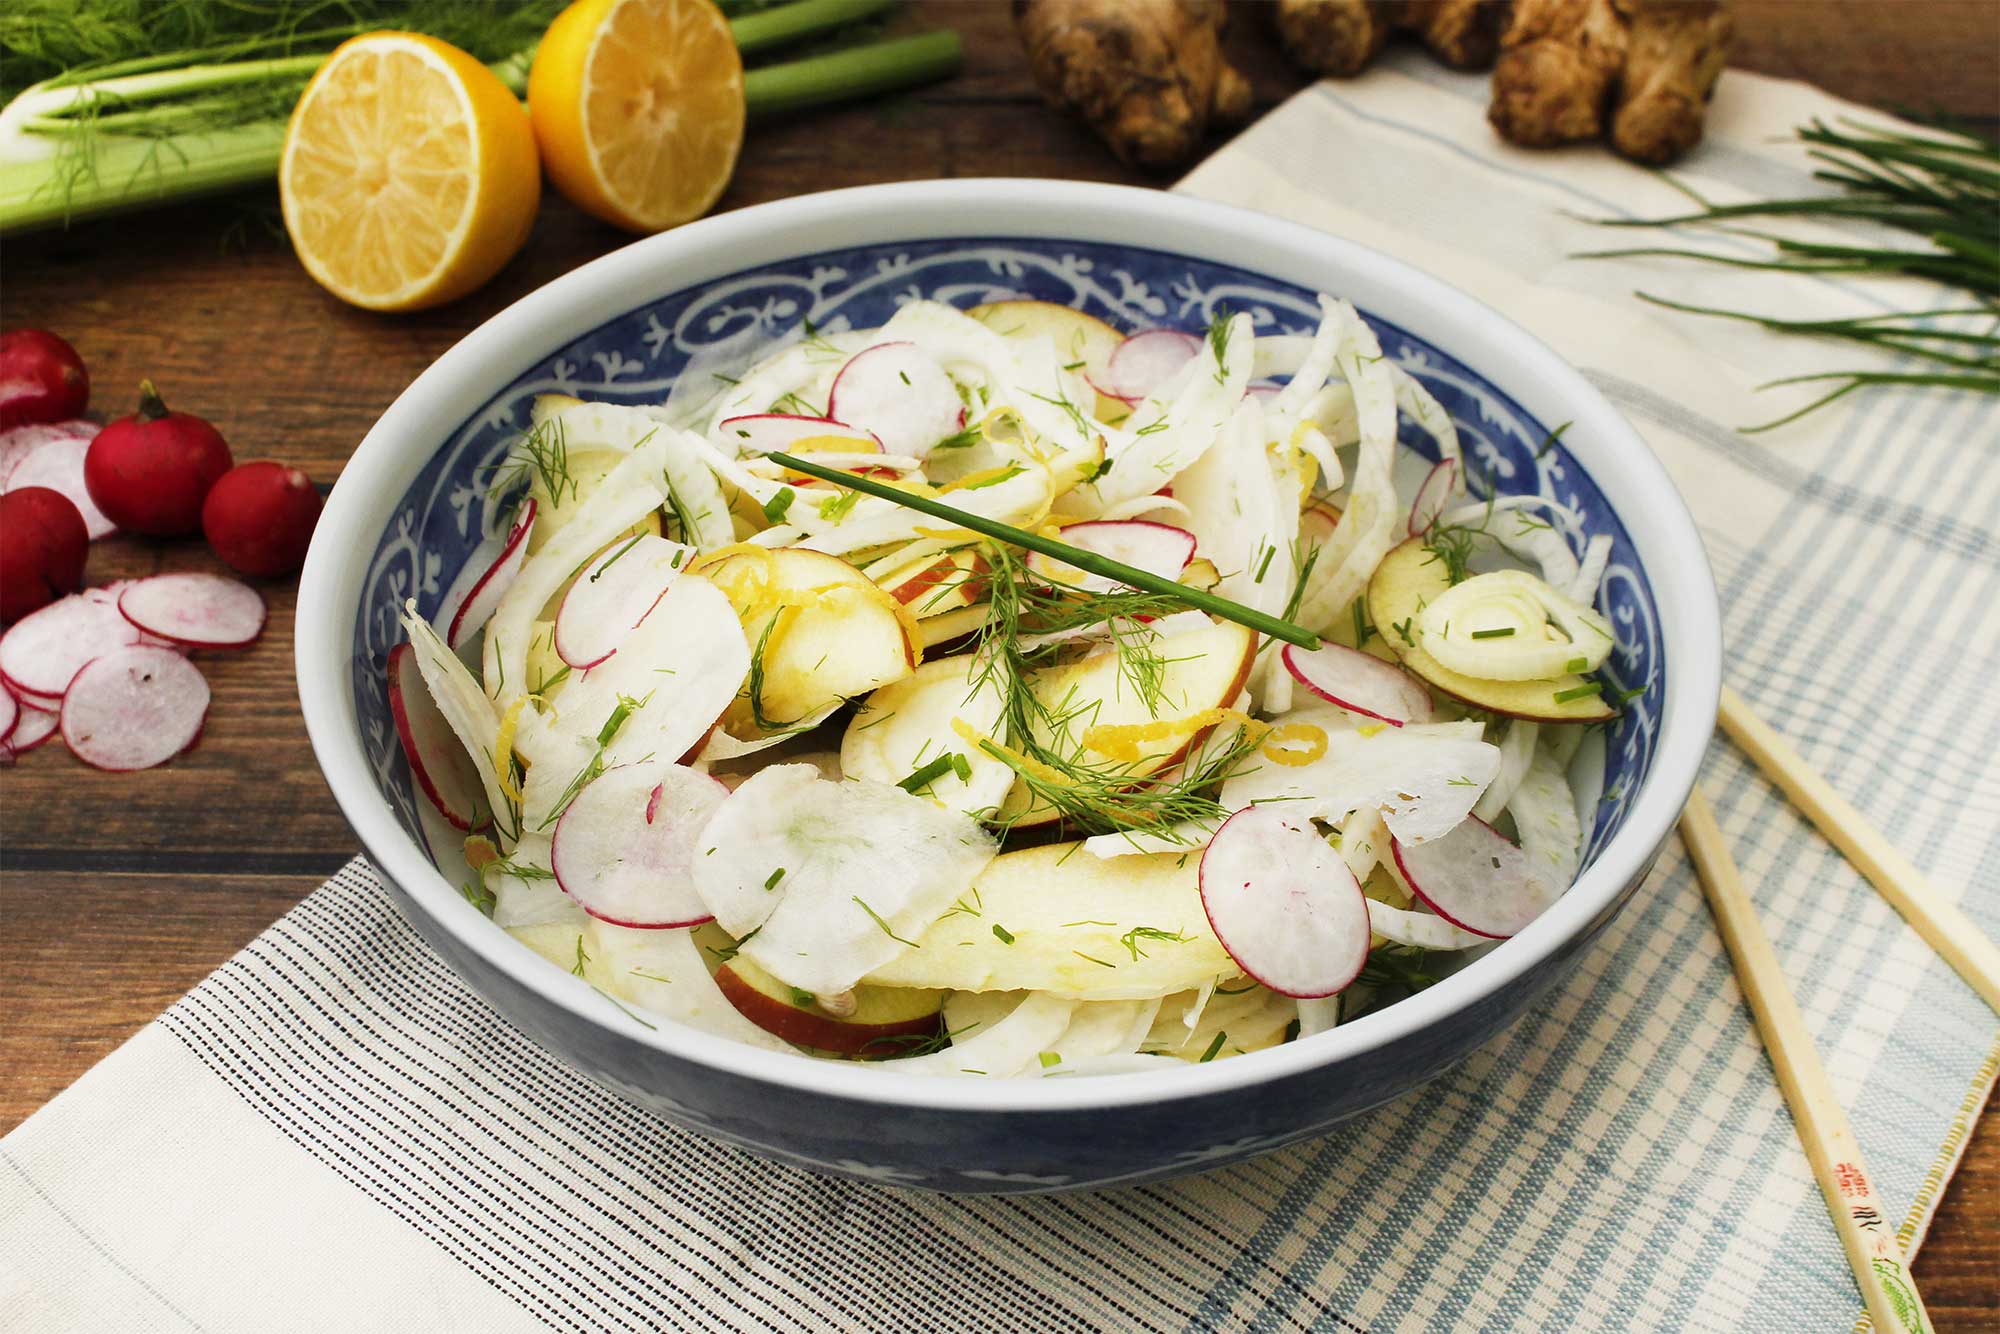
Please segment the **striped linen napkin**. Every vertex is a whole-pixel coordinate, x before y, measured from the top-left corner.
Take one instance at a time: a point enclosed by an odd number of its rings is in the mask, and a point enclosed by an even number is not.
[[[1072,1197],[946,1198],[818,1178],[676,1130],[589,1082],[512,1029],[427,949],[358,860],[0,1145],[0,1326],[28,1329],[572,1329],[1501,1330],[1832,1330],[1856,1320],[1858,1296],[1687,861],[1676,843],[1566,986],[1455,1073],[1324,1139],[1198,1178]],[[1182,188],[1291,217],[1390,251],[1485,298],[1580,364],[1663,455],[1702,523],[1725,599],[1729,680],[1989,931],[2000,931],[2000,617],[2000,421],[1989,402],[1925,391],[1870,394],[1754,442],[1732,431],[1781,407],[1754,382],[1850,362],[1855,354],[1642,306],[1629,291],[1808,315],[1882,309],[1882,289],[1660,261],[1573,262],[1605,234],[1572,216],[1657,214],[1680,198],[1655,178],[1594,150],[1529,155],[1499,146],[1485,128],[1483,82],[1394,59],[1363,80],[1306,90],[1198,170]],[[1994,1016],[1737,756],[1718,742],[1705,777],[1882,1190],[1916,1246],[1996,1069]],[[1807,184],[1789,126],[1853,109],[1802,87],[1733,74],[1720,87],[1708,142],[1684,174],[1713,197],[1793,192]]]

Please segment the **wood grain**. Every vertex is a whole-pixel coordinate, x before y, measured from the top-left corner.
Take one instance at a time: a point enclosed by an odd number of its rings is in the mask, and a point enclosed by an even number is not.
[[[247,653],[201,656],[217,697],[202,746],[164,770],[124,777],[90,772],[51,746],[0,776],[0,1097],[0,1131],[11,1128],[303,896],[356,850],[312,761],[296,705],[291,660],[292,589],[268,586],[273,616],[263,641]],[[140,375],[153,376],[171,401],[216,420],[241,458],[280,457],[330,485],[355,444],[403,386],[470,328],[523,294],[628,239],[549,197],[524,253],[484,290],[447,309],[396,319],[338,305],[309,281],[273,231],[268,199],[253,195],[8,241],[0,252],[0,323],[52,327],[74,340],[92,368],[98,417],[126,412]],[[898,30],[955,26],[965,37],[967,68],[950,83],[875,105],[809,113],[756,126],[722,210],[821,189],[891,180],[980,175],[1089,179],[1140,185],[1165,183],[1119,164],[1084,130],[1039,104],[1001,3],[918,2],[895,20]],[[1992,0],[1906,0],[1893,4],[1739,0],[1739,66],[1811,81],[1874,106],[1945,112],[1989,124],[2000,118],[2000,6]],[[1914,1269],[1939,1330],[2000,1332],[2000,1115],[1984,1117]],[[1263,6],[1239,4],[1226,46],[1253,84],[1259,115],[1307,83],[1277,53]],[[199,543],[152,543],[121,536],[92,550],[92,581],[169,569],[215,568]]]

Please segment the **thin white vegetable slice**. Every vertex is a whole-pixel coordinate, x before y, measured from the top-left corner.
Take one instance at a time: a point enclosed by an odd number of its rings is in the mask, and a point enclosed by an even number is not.
[[[1407,526],[1408,536],[1415,537],[1421,535],[1431,528],[1450,503],[1457,488],[1461,465],[1457,458],[1447,458],[1439,461],[1427,474],[1415,493]]]
[[[29,703],[54,707],[78,671],[92,658],[137,644],[140,633],[117,609],[116,599],[94,589],[62,598],[20,619],[0,637],[0,677]]]
[[[135,647],[110,652],[87,663],[76,675],[64,697],[60,722],[65,743],[78,758],[96,768],[118,771],[140,770],[161,764],[186,750],[199,737],[210,699],[210,689],[198,669],[171,649]]]
[[[1216,826],[1187,821],[1160,832],[1123,831],[1092,836],[1083,840],[1084,850],[1101,859],[1165,852],[1184,853],[1204,847],[1212,837]]]
[[[502,786],[498,765],[510,761],[496,754],[499,740],[499,718],[476,680],[430,624],[419,615],[414,598],[405,602],[402,620],[422,681],[445,721],[473,763],[488,810],[497,813],[513,813],[519,805]]]
[[[463,647],[493,616],[506,592],[519,573],[527,557],[528,544],[538,507],[536,499],[528,498],[510,529],[499,554],[470,590],[451,618],[446,639],[455,651]]]
[[[1536,754],[1541,724],[1529,719],[1512,719],[1498,744],[1501,752],[1501,763],[1495,777],[1473,808],[1472,814],[1489,823],[1498,818],[1518,788]]]
[[[10,763],[17,757],[42,745],[59,730],[59,714],[22,703],[12,732],[0,746],[0,763]]]
[[[1295,817],[1275,807],[1259,806],[1236,813],[1222,826],[1202,856],[1200,878],[1202,902],[1219,941],[1245,972],[1273,990],[1292,997],[1321,997],[1335,994],[1350,984],[1366,962],[1370,942],[1369,909],[1359,885],[1340,857],[1303,817]]]
[[[1468,931],[1437,915],[1398,908],[1371,898],[1366,901],[1372,933],[1396,943],[1434,951],[1455,951],[1488,945],[1492,938]]]
[[[1504,681],[1544,680],[1597,669],[1615,646],[1610,627],[1601,615],[1534,574],[1519,570],[1502,570],[1472,576],[1452,586],[1428,604],[1417,616],[1418,645],[1446,668],[1481,680]]]
[[[495,924],[507,929],[565,923],[581,927],[589,921],[588,914],[562,890],[549,866],[551,841],[545,836],[525,835],[504,861],[490,863],[481,870],[484,883],[495,899],[491,917]]]
[[[1348,711],[1400,727],[1410,722],[1430,722],[1434,712],[1429,692],[1408,673],[1374,655],[1327,642],[1315,651],[1287,645],[1282,654],[1286,669],[1315,695]]]
[[[1574,881],[1580,862],[1582,828],[1578,816],[1575,794],[1568,783],[1564,765],[1547,744],[1534,747],[1533,758],[1507,805],[1514,818],[1522,849],[1530,863],[1561,888]]]
[[[52,423],[34,423],[0,431],[0,492],[12,489],[11,474],[19,463],[42,446],[52,441],[79,438],[89,441],[101,428],[95,423],[81,418]]]
[[[1063,1033],[1040,1052],[1027,1072],[1045,1077],[1077,1072],[1106,1057],[1134,1055],[1149,1031],[1161,1005],[1159,997],[1148,1000],[1099,1001],[1079,1003]]]
[[[1412,892],[1443,919],[1476,935],[1503,939],[1525,928],[1560,896],[1567,883],[1556,881],[1547,868],[1536,866],[1525,852],[1478,818],[1469,818],[1447,834],[1420,845],[1392,844],[1396,865]]]
[[[566,807],[554,830],[550,862],[560,887],[591,916],[616,925],[644,929],[691,927],[712,917],[692,888],[692,863],[700,831],[728,795],[728,789],[710,776],[672,763],[623,766],[609,770],[584,785]]]
[[[1196,548],[1196,535],[1185,529],[1142,519],[1084,521],[1064,527],[1061,540],[1082,550],[1105,556],[1164,578],[1175,578],[1193,560]],[[1086,572],[1065,562],[1039,553],[1031,553],[1026,561],[1031,570],[1059,584],[1095,594],[1126,587],[1109,577]]]
[[[1110,507],[1156,491],[1196,462],[1221,436],[1223,429],[1244,399],[1252,358],[1253,328],[1249,315],[1240,313],[1228,322],[1220,356],[1213,340],[1203,340],[1194,360],[1161,391],[1177,386],[1171,399],[1148,397],[1121,427],[1102,429],[1111,470],[1070,492],[1064,499],[1064,511],[1084,517],[1096,517]]]
[[[591,921],[585,931],[586,950],[612,992],[649,1012],[663,1018],[766,1050],[792,1053],[797,1049],[745,1018],[718,989],[689,930],[650,930],[626,928],[604,921]]]
[[[899,785],[939,756],[956,756],[958,761],[917,791],[973,817],[995,812],[1014,782],[1014,771],[1002,760],[963,739],[958,723],[980,737],[998,734],[1005,704],[997,674],[983,672],[973,654],[926,662],[910,676],[872,693],[847,728],[841,744],[840,767],[845,776]]]
[[[899,955],[967,888],[996,852],[993,841],[972,819],[889,785],[865,781],[827,782],[809,765],[778,765],[760,771],[730,795],[704,830],[695,863],[695,890],[723,928],[740,939],[742,952],[780,980],[817,994],[836,995]]]
[[[443,817],[456,828],[469,831],[483,822],[479,798],[481,782],[478,768],[434,700],[416,662],[414,646],[408,643],[396,645],[388,655],[386,673],[388,698],[400,743],[418,788]]]
[[[896,341],[874,344],[850,359],[835,378],[829,395],[828,416],[869,430],[887,452],[924,457],[940,441],[960,431],[967,413],[955,385],[935,358],[914,342]]]
[[[564,596],[555,621],[554,645],[560,657],[573,668],[591,669],[612,656],[629,633],[658,605],[682,568],[694,557],[693,549],[651,534],[642,534],[615,543],[583,568]]]
[[[718,424],[717,431],[727,444],[732,442],[738,452],[759,455],[776,451],[797,452],[801,444],[810,444],[810,452],[836,449],[848,453],[881,453],[884,449],[881,439],[868,430],[828,417],[816,417],[796,414],[758,413],[726,418]]]
[[[117,608],[139,631],[189,648],[220,649],[247,647],[259,637],[268,612],[263,598],[255,588],[232,578],[202,573],[175,573],[134,580],[119,593]]]
[[[1152,395],[1186,367],[1199,354],[1202,340],[1196,335],[1179,331],[1155,329],[1128,336],[1113,352],[1102,370],[1090,382],[1101,393],[1133,404]]]
[[[954,1041],[948,1049],[927,1055],[870,1064],[874,1068],[903,1073],[1011,1077],[1030,1071],[1040,1073],[1039,1055],[1062,1036],[1080,1002],[1032,992],[1002,1018],[969,1034],[964,1042]]]
[[[6,476],[5,490],[16,490],[28,487],[42,487],[57,491],[75,505],[84,522],[89,540],[94,541],[116,531],[116,527],[95,504],[85,484],[83,463],[91,442],[90,436],[66,435],[48,440],[19,459]]]

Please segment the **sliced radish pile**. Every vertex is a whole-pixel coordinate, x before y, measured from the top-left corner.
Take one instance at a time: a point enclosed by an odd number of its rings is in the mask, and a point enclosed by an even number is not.
[[[962,429],[966,411],[953,382],[934,358],[911,342],[888,342],[864,349],[844,365],[831,386],[828,409],[829,416],[871,432],[888,452],[924,457],[935,444]]]
[[[538,501],[529,497],[511,529],[499,555],[482,575],[453,615],[446,638],[450,647],[456,652],[489,621],[526,560],[529,538],[538,508]]]
[[[1198,879],[1206,915],[1221,944],[1246,973],[1276,992],[1298,999],[1334,995],[1350,984],[1366,962],[1370,945],[1368,904],[1352,871],[1303,816],[1295,816],[1265,805],[1242,810],[1226,821],[1202,855]]]
[[[879,453],[883,451],[883,443],[871,432],[834,419],[799,415],[767,413],[725,418],[716,429],[718,434],[741,453],[766,454],[775,451],[794,451],[802,442],[813,442],[815,450],[837,449],[849,453]]]
[[[210,689],[198,669],[172,650],[149,647],[133,647],[113,651],[90,661],[75,677],[64,697],[60,720],[64,742],[77,757],[96,768],[118,771],[145,769],[163,763],[187,749],[199,736],[210,699]]]
[[[387,693],[399,739],[419,789],[446,820],[461,830],[471,831],[480,819],[479,796],[482,784],[475,764],[438,707],[420,673],[412,645],[406,642],[393,647],[387,659]]]
[[[1292,676],[1318,696],[1346,710],[1399,727],[1411,722],[1429,722],[1433,715],[1432,700],[1423,686],[1400,668],[1368,653],[1325,642],[1319,649],[1310,651],[1287,645],[1282,652],[1283,662]]]
[[[1448,834],[1416,846],[1396,840],[1392,844],[1396,865],[1411,890],[1442,918],[1477,935],[1501,939],[1520,932],[1558,898],[1565,887],[1534,866],[1527,854],[1477,817],[1469,817]]]
[[[1153,394],[1199,354],[1202,340],[1195,335],[1169,330],[1150,330],[1129,337],[1114,350],[1103,369],[1091,382],[1102,393],[1134,404]]]
[[[588,669],[610,658],[625,638],[660,603],[678,573],[693,555],[692,549],[658,536],[648,534],[616,543],[584,568],[565,595],[555,620],[554,643],[559,656],[573,668]]]
[[[690,927],[709,920],[712,916],[692,887],[692,865],[700,832],[729,793],[720,782],[702,773],[671,763],[612,768],[585,785],[565,809],[555,828],[551,862],[559,886],[589,914],[617,925],[638,928]]]
[[[92,437],[67,435],[44,442],[16,463],[6,477],[6,490],[14,490],[29,487],[45,487],[56,491],[74,503],[85,524],[89,539],[93,541],[116,531],[116,527],[94,503],[84,481],[84,462]]]
[[[17,699],[10,691],[0,690],[0,745],[4,745],[12,735],[20,717],[21,707]]]
[[[141,632],[118,611],[115,596],[107,596],[107,590],[95,589],[67,596],[19,620],[0,639],[0,675],[28,704],[45,703],[49,707],[63,696],[77,672],[91,659],[137,644]]]
[[[38,423],[16,427],[0,433],[0,491],[12,489],[10,476],[16,466],[47,443],[65,439],[79,438],[87,441],[95,436],[100,429],[96,423],[81,418],[53,423]]]
[[[1456,490],[1461,465],[1457,459],[1447,458],[1434,465],[1419,486],[1414,498],[1407,528],[1408,536],[1419,536],[1428,531],[1448,506]]]
[[[191,648],[218,649],[246,647],[257,639],[266,620],[266,607],[262,596],[253,588],[235,579],[203,573],[182,573],[153,576],[128,583],[118,595],[117,608],[143,634]]]
[[[1166,578],[1177,578],[1195,556],[1195,535],[1184,529],[1144,519],[1088,521],[1069,525],[1062,530],[1061,539],[1069,544]],[[1027,560],[1030,568],[1063,585],[1099,593],[1125,586],[1106,576],[1087,573],[1065,562],[1033,552]]]
[[[59,730],[59,716],[55,713],[21,703],[16,722],[11,732],[0,745],[0,763],[10,763],[18,756],[34,749],[44,743]]]

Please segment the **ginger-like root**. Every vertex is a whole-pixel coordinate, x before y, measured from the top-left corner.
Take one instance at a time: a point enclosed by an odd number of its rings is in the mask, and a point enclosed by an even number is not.
[[[1223,0],[1014,0],[1014,17],[1038,87],[1050,103],[1081,115],[1122,160],[1153,169],[1169,168],[1187,161],[1200,147],[1211,125],[1241,121],[1250,112],[1251,86],[1223,57],[1219,40],[1227,13]]]
[[[1609,125],[1613,146],[1626,156],[1650,163],[1671,162],[1700,139],[1705,106],[1725,61],[1733,21],[1722,0],[1517,0],[1494,71],[1489,120],[1502,137],[1522,146],[1542,147],[1601,138]]]
[[[1494,58],[1505,12],[1504,0],[1278,0],[1273,13],[1282,44],[1294,62],[1316,73],[1346,77],[1358,73],[1378,55],[1395,31],[1414,32],[1442,62],[1460,69],[1485,69]]]

